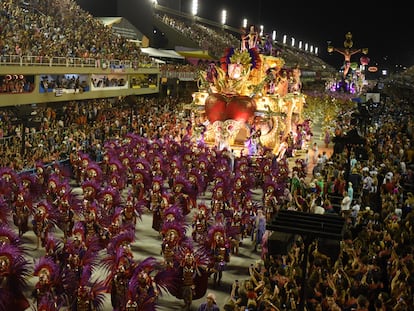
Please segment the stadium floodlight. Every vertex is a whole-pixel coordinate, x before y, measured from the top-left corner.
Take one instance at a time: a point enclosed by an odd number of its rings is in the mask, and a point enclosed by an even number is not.
[[[192,3],[192,9],[191,11],[193,16],[196,16],[198,13],[198,0],[193,0]]]
[[[226,10],[222,10],[221,19],[221,24],[224,25],[226,24],[227,18],[227,12]]]
[[[247,27],[247,20],[245,17],[242,21],[242,26],[245,30]]]

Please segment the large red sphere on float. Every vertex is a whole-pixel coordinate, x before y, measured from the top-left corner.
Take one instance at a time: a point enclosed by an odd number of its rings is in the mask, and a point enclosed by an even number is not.
[[[208,96],[205,102],[205,112],[208,119],[210,123],[214,123],[216,121],[220,121],[233,120],[246,122],[249,118],[253,117],[256,110],[256,103],[254,99],[247,96],[236,95],[230,96],[221,94],[213,93]]]
[[[360,59],[360,63],[363,65],[368,65],[370,60],[369,57],[365,56],[362,56]]]

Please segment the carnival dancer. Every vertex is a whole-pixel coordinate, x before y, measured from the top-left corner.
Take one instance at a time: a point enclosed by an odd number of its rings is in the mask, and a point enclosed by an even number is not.
[[[56,205],[57,205],[58,214],[57,225],[63,232],[64,236],[64,240],[71,236],[74,223],[74,218],[80,213],[80,209],[81,205],[79,201],[73,194],[70,189],[68,192],[63,194],[58,200]]]
[[[86,180],[88,180],[88,168],[89,164],[93,161],[89,155],[89,154],[82,152],[78,152],[78,159],[73,164],[73,166],[75,177],[79,184],[80,184]]]
[[[146,207],[146,201],[144,200],[136,200],[134,203],[134,199],[132,195],[132,191],[130,189],[130,191],[121,212],[121,221],[123,226],[131,226],[135,228],[137,220],[137,218],[141,218],[143,214]]]
[[[230,260],[230,244],[228,240],[224,225],[220,224],[211,226],[209,230],[208,237],[207,245],[210,250],[210,257],[211,263],[210,265],[213,272],[214,283],[214,287],[221,286],[221,282],[223,274],[223,272],[226,268],[227,264]]]
[[[134,173],[131,188],[134,199],[138,201],[145,202],[147,201],[146,194],[146,184],[147,182],[145,177],[143,176],[148,176],[148,175],[145,171],[138,169],[134,169],[133,171]]]
[[[250,25],[248,34],[247,35],[245,40],[247,41],[247,45],[248,49],[256,49],[259,41],[259,33],[258,33],[255,25]]]
[[[175,181],[175,179],[179,176],[180,176],[182,169],[183,166],[181,158],[176,155],[171,158],[170,164],[168,168],[168,184],[171,189],[173,188]]]
[[[278,150],[276,151],[277,157],[278,155],[277,160],[280,161],[289,155],[287,154],[289,146],[287,139],[284,139],[280,144]]]
[[[292,169],[292,175],[295,171],[296,172],[299,179],[302,178],[306,178],[307,174],[307,162],[305,159],[299,158],[295,160],[295,165]],[[295,189],[290,190],[293,192]]]
[[[238,255],[239,251],[239,247],[242,239],[242,225],[241,208],[237,207],[238,208],[234,208],[233,216],[231,218],[229,234],[230,238],[231,248],[231,254],[233,254]]]
[[[162,231],[163,239],[161,247],[161,253],[163,256],[166,267],[173,268],[174,264],[174,257],[180,246],[183,243],[189,238],[186,235],[186,228],[184,225],[184,223],[177,220],[172,221],[168,221],[163,223]]]
[[[84,179],[81,183],[82,184],[88,181],[94,182],[95,183],[101,185],[103,181],[103,175],[102,168],[95,162],[91,160],[88,163],[85,170],[85,174]]]
[[[204,248],[195,248],[192,243],[187,243],[181,247],[180,247],[176,255],[176,259],[178,264],[180,281],[177,293],[171,293],[175,296],[184,300],[184,310],[190,311],[193,299],[198,299],[205,295],[208,285],[208,279],[209,273],[207,269],[209,262],[209,258],[207,253]]]
[[[44,200],[37,203],[34,209],[34,213],[32,223],[33,231],[36,236],[36,249],[39,249],[40,243],[43,247],[45,246],[46,238],[50,229],[56,224],[56,215],[54,216],[54,212],[52,209],[51,204]]]
[[[246,197],[250,191],[250,189],[248,188],[245,175],[240,173],[236,173],[235,176],[233,184],[233,188],[231,192],[232,194],[230,197],[230,204],[233,208],[235,207],[240,208],[244,205],[246,198]]]
[[[114,256],[119,248],[123,248],[124,250],[123,256],[129,256],[130,259],[133,259],[133,253],[131,249],[131,245],[135,240],[135,229],[130,227],[127,227],[118,234],[113,237],[108,244],[106,248],[108,254],[113,254]]]
[[[126,226],[127,228],[126,224],[125,227],[122,222],[122,215],[123,207],[121,206],[117,206],[119,207],[116,207],[114,212],[111,218],[111,222],[107,228],[108,234],[108,239],[110,240],[115,236],[121,232]],[[131,228],[135,229],[135,226]]]
[[[3,195],[7,202],[8,203],[12,202],[15,200],[15,196],[19,186],[19,179],[18,175],[16,171],[9,167],[4,167],[0,168],[0,194]]]
[[[50,174],[47,182],[46,197],[47,201],[51,204],[55,204],[59,195],[59,189],[61,185],[61,181],[57,175],[54,174]]]
[[[149,210],[155,213],[155,210],[159,209],[161,202],[163,199],[163,195],[165,192],[164,181],[161,177],[157,176],[157,177],[152,178],[152,186],[150,190],[149,191]]]
[[[66,267],[61,267],[49,257],[41,257],[35,262],[34,271],[34,276],[38,277],[35,287],[31,295],[36,299],[37,310],[57,310],[69,305],[69,301],[68,296],[74,293],[76,289],[76,282],[74,282],[74,275],[70,269],[66,269]]]
[[[84,207],[83,215],[84,219],[81,221],[84,226],[85,230],[85,240],[98,238],[104,248],[107,244],[108,237],[106,228],[99,222],[98,211],[98,206],[95,204],[91,204],[86,200],[87,206]]]
[[[42,193],[41,192],[36,183],[36,177],[33,173],[29,172],[23,172],[19,174],[19,189],[29,196],[32,200],[38,200],[38,199]]]
[[[178,205],[182,209],[183,215],[188,215],[190,212],[191,206],[189,198],[190,188],[190,184],[187,179],[183,176],[180,175],[175,178],[173,186],[173,190],[170,197],[170,203],[173,204]]]
[[[121,190],[125,188],[127,176],[126,175],[126,170],[119,159],[117,154],[112,154],[108,162],[109,168],[109,172],[106,176],[109,178],[107,182],[109,184]]]
[[[202,193],[205,189],[206,188],[202,174],[199,174],[199,170],[195,168],[193,168],[187,173],[187,177],[189,189],[188,193],[189,197],[190,210],[191,209],[196,208],[197,204],[197,199],[198,195]]]
[[[166,211],[172,206],[169,202],[169,194],[170,193],[166,192],[162,194],[162,199],[159,206],[156,207],[153,212],[152,228],[156,231],[160,233],[160,237],[162,237],[162,227],[164,222],[167,218],[166,215]],[[178,208],[180,207],[176,206],[173,208],[180,209]],[[182,214],[182,211],[179,213]]]
[[[108,254],[103,260],[103,265],[105,269],[109,272],[106,279],[104,284],[108,288],[111,295],[111,303],[113,310],[118,311],[124,311],[128,301],[128,288],[129,282],[133,274],[136,264],[133,258],[131,258],[131,254],[126,248],[118,247],[115,251]]]
[[[208,156],[205,151],[204,153],[199,154],[198,158],[195,164],[198,171],[198,175],[200,176],[203,181],[201,191],[201,193],[205,193],[210,182],[211,182],[213,173],[213,167],[211,163],[208,159]]]
[[[225,188],[223,183],[217,183],[214,187],[212,191],[211,209],[212,213],[212,217],[215,217],[217,214],[222,213],[226,215],[224,216],[231,216],[227,214],[231,211],[229,211],[229,203],[227,193],[225,192]]]
[[[69,268],[74,272],[77,277],[80,277],[82,270],[82,261],[84,256],[88,250],[87,243],[85,236],[85,228],[81,222],[77,222],[74,226],[72,234],[70,238],[66,240],[63,247],[62,256],[64,261],[63,264]],[[90,239],[89,245],[92,243],[93,239]],[[97,237],[93,240],[97,241]],[[92,246],[89,251],[92,251]],[[50,234],[47,236],[50,237]]]
[[[209,227],[210,211],[206,204],[204,203],[199,203],[198,206],[198,212],[195,213],[194,216],[192,224],[192,235],[193,241],[199,244],[199,245],[203,245],[206,241]]]
[[[171,292],[178,280],[176,272],[172,269],[164,269],[162,264],[159,263],[158,260],[153,257],[148,257],[140,262],[136,262],[133,272],[128,285],[127,298],[127,302],[122,310],[129,311],[156,310],[158,298],[163,292]]]
[[[279,208],[278,204],[277,195],[276,191],[278,187],[277,183],[269,180],[265,185],[264,189],[263,204],[264,214],[266,218],[267,221],[271,221],[276,213],[278,212],[278,208]]]
[[[106,227],[110,226],[109,225],[116,208],[121,206],[121,198],[120,189],[115,187],[110,186],[106,186],[105,188],[100,191],[100,195],[98,199],[99,208],[100,212],[100,223]]]
[[[99,280],[91,281],[92,269],[91,265],[86,265],[83,270],[78,285],[74,299],[72,303],[73,308],[71,309],[74,311],[104,311],[104,306],[105,294],[107,289],[103,281]]]
[[[124,180],[125,186],[130,186],[132,182],[134,174],[133,173],[133,168],[131,156],[125,148],[124,147],[119,157],[120,161],[122,165],[122,169],[124,176]]]
[[[36,161],[35,168],[35,172],[37,188],[39,189],[40,193],[45,193],[47,187],[47,183],[48,175],[46,171],[46,169],[42,161]]]
[[[151,172],[152,178],[156,178],[155,177],[159,178],[164,179],[165,164],[163,159],[163,155],[161,152],[161,148],[160,143],[156,142],[151,145],[152,149],[150,149],[150,155],[149,153],[151,168]]]
[[[24,292],[27,288],[27,281],[29,278],[29,263],[25,256],[22,247],[12,241],[18,241],[18,236],[12,237],[12,230],[8,233],[3,224],[0,228],[0,310],[26,311],[30,306],[28,299],[25,297]]]
[[[20,185],[17,195],[16,200],[11,207],[13,207],[12,211],[13,221],[17,228],[18,228],[19,236],[21,236],[28,231],[28,224],[29,216],[32,210],[32,200],[30,194],[26,191]]]
[[[245,206],[243,207],[241,215],[242,219],[242,232],[241,230],[242,235],[241,239],[243,239],[246,237],[251,237],[253,236],[254,228],[254,220],[256,216],[257,208],[252,199],[250,195],[246,200]]]

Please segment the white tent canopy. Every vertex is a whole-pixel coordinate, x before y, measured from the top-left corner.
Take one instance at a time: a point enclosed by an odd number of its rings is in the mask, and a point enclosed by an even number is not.
[[[184,57],[179,54],[175,51],[174,50],[158,49],[157,49],[149,47],[147,48],[141,48],[142,53],[148,54],[150,57],[159,58],[164,58],[175,59],[184,60]]]

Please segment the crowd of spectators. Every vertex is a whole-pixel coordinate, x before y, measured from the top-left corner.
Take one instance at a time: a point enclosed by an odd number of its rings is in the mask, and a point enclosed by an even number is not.
[[[332,251],[333,245],[320,245],[317,238],[310,246],[306,276],[303,278],[302,263],[305,243],[299,236],[285,253],[283,250],[263,257],[263,261],[253,264],[249,270],[251,277],[242,282],[233,284],[229,300],[224,306],[225,310],[289,310],[296,310],[300,304],[308,310],[413,310],[414,262],[413,193],[414,187],[413,128],[412,107],[400,105],[388,105],[375,118],[365,134],[366,142],[364,155],[360,153],[360,146],[356,145],[351,150],[345,149],[325,159],[320,151],[316,164],[317,169],[310,172],[309,182],[292,177],[292,200],[289,209],[321,214],[337,214],[345,219],[345,228],[337,257]],[[352,130],[353,126],[337,119],[337,135],[341,135]],[[336,197],[340,197],[337,206],[330,201]],[[306,293],[301,297],[302,289]]]
[[[60,1],[49,0],[43,1],[31,1],[25,6],[18,0],[7,0],[1,2],[0,15],[0,28],[1,32],[0,43],[0,56],[11,55],[18,57],[35,57],[36,62],[48,62],[50,57],[83,58],[90,58],[112,60],[144,60],[146,57],[137,45],[114,33],[111,28],[104,25],[90,14],[79,7],[75,1],[68,0]]]

